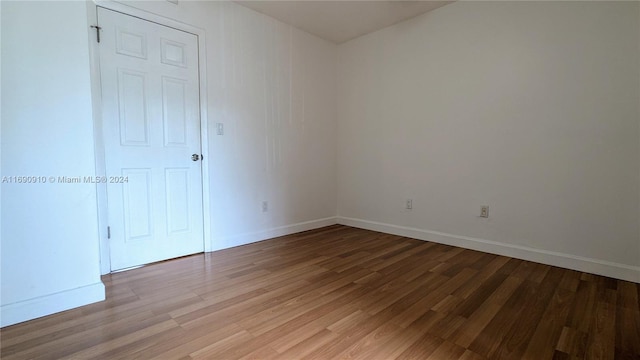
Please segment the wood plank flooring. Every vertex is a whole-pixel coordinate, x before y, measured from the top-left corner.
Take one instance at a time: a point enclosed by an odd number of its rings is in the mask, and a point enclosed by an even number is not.
[[[4,328],[0,332],[2,359],[118,359],[437,359],[640,359],[640,285],[633,283],[490,254],[338,225],[216,252],[177,259],[103,277],[107,292],[106,301]]]

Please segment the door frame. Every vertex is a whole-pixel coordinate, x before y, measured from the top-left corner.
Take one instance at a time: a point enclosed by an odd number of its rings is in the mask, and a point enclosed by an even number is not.
[[[106,176],[106,169],[105,156],[106,150],[102,128],[102,110],[99,53],[99,46],[96,40],[95,29],[90,28],[89,26],[97,24],[97,8],[101,7],[196,35],[198,40],[198,57],[200,117],[200,133],[202,161],[202,194],[203,238],[204,252],[212,252],[211,234],[208,138],[206,55],[206,33],[203,29],[110,0],[94,0],[88,3],[87,9],[90,63],[91,91],[94,131],[95,165],[95,176]],[[97,195],[98,213],[100,265],[100,271],[102,275],[111,273],[110,249],[107,231],[108,219],[107,185],[99,182],[96,189]]]

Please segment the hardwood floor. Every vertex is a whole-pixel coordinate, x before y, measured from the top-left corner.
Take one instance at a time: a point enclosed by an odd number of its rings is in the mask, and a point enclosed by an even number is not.
[[[163,359],[443,359],[640,359],[640,285],[633,283],[490,254],[337,225],[212,253],[191,256],[102,277],[108,291],[106,301],[0,329],[2,359],[116,358]]]

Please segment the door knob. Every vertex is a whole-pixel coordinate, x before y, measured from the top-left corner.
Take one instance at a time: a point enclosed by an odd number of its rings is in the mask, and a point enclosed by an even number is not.
[[[197,154],[192,154],[191,158],[193,162],[194,161],[197,161],[201,159],[201,155]]]

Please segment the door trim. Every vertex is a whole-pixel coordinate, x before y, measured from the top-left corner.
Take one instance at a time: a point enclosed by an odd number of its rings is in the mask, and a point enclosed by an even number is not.
[[[93,109],[95,160],[95,176],[106,176],[105,147],[102,129],[102,113],[99,53],[99,46],[96,41],[95,30],[88,27],[97,23],[97,8],[101,7],[196,35],[198,39],[198,57],[200,116],[201,152],[203,156],[202,165],[202,207],[204,252],[212,251],[209,173],[207,98],[206,53],[206,31],[200,28],[109,0],[93,0],[87,7],[87,14],[88,24],[87,28],[89,44],[90,59],[91,93]],[[107,237],[108,216],[107,185],[101,182],[97,187],[99,247],[100,253],[100,270],[102,275],[111,273],[111,266],[109,244]]]

